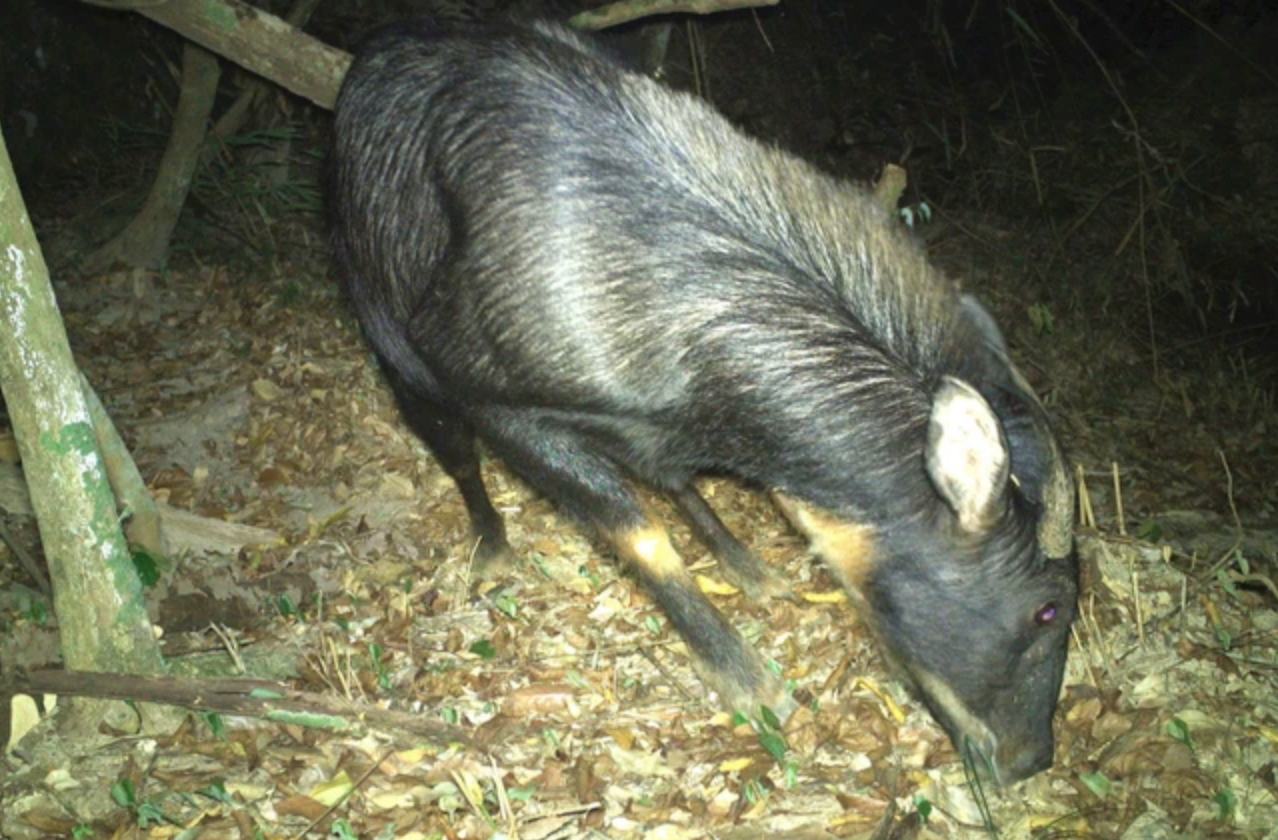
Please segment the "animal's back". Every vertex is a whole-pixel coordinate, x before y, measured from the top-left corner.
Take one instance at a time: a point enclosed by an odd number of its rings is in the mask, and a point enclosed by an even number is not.
[[[480,387],[489,401],[540,402],[586,409],[595,404],[659,414],[689,400],[689,389],[710,387],[688,363],[687,336],[697,335],[695,353],[714,356],[725,374],[787,380],[808,361],[829,371],[857,369],[872,379],[894,376],[918,389],[920,411],[943,358],[956,300],[917,250],[861,190],[839,183],[797,159],[742,135],[705,104],[622,68],[573,33],[543,24],[536,39],[521,30],[442,30],[418,23],[384,30],[352,68],[343,95],[365,105],[359,112],[338,111],[348,183],[366,207],[377,206],[377,226],[338,247],[355,303],[394,313],[396,329],[441,380]]]

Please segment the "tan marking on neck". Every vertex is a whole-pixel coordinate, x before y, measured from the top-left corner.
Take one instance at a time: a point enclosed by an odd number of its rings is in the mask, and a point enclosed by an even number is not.
[[[854,594],[860,594],[873,569],[876,559],[876,541],[873,527],[848,521],[807,503],[775,490],[772,497],[781,511],[797,530],[808,538],[813,552],[819,555],[844,586]]]

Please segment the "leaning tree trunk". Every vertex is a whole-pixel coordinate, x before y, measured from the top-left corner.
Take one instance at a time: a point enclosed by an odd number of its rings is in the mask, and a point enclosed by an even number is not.
[[[332,110],[341,81],[350,63],[351,56],[304,33],[277,17],[239,0],[171,0],[161,3],[133,3],[123,0],[117,4],[121,9],[129,8],[248,70],[327,110]],[[113,5],[109,2],[94,0],[95,5]]]
[[[137,268],[159,269],[163,267],[167,257],[170,238],[189,191],[199,160],[215,98],[220,72],[217,56],[189,42],[184,46],[181,91],[168,144],[149,194],[141,210],[120,234],[86,259],[84,269],[92,274],[119,262]]]
[[[44,261],[16,183],[4,141],[0,135],[0,385],[16,437],[52,583],[64,663],[73,669],[158,674],[164,670],[111,492],[95,441],[93,427]],[[132,714],[118,703],[109,710],[81,704],[79,719],[86,724],[108,711]]]

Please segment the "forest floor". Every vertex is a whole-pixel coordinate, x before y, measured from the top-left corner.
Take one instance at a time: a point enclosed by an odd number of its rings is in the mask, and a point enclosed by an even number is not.
[[[485,462],[485,477],[524,563],[496,598],[476,596],[469,585],[466,513],[452,484],[406,427],[317,256],[254,278],[217,266],[155,274],[124,272],[58,286],[77,360],[106,403],[158,501],[206,518],[266,528],[279,538],[258,546],[210,545],[177,529],[173,556],[148,596],[174,674],[263,676],[350,701],[350,711],[391,707],[452,724],[472,740],[464,747],[370,726],[344,734],[247,718],[198,716],[169,740],[116,732],[89,744],[37,729],[6,760],[4,837],[25,838],[92,827],[198,825],[206,837],[257,826],[267,835],[327,827],[359,836],[656,837],[977,837],[996,829],[1002,837],[1277,837],[1278,609],[1262,581],[1278,549],[1278,534],[1193,505],[1195,477],[1227,463],[1184,407],[1126,394],[1126,414],[1105,420],[1070,387],[1048,388],[1094,519],[1078,529],[1085,584],[1057,725],[1057,760],[1053,769],[1007,791],[973,786],[943,733],[887,673],[870,636],[831,579],[760,493],[720,478],[701,486],[726,523],[790,582],[798,599],[752,602],[719,581],[712,561],[657,499],[678,544],[727,616],[813,700],[786,723],[784,754],[756,730],[708,707],[682,647],[663,616],[595,543],[496,462]],[[0,556],[5,671],[56,664],[56,623],[7,555]],[[1184,473],[1183,482],[1153,476],[1104,423],[1155,433],[1184,453],[1163,471]],[[1031,362],[1037,384],[1067,381],[1077,365],[1065,340]],[[123,773],[135,780],[134,807],[121,807],[110,792]],[[11,514],[9,530],[34,543],[34,522]],[[1115,497],[1114,463],[1125,501]]]

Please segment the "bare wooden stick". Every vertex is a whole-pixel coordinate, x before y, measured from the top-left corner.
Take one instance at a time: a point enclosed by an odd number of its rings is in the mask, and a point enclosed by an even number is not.
[[[81,372],[80,381],[92,421],[94,433],[113,493],[120,505],[129,512],[130,518],[124,529],[129,542],[141,546],[155,557],[168,557],[168,551],[161,528],[160,514],[133,459],[98,396]]]
[[[36,583],[39,589],[47,596],[52,596],[52,588],[47,576],[40,565],[31,554],[27,552],[17,540],[13,538],[4,525],[3,520],[0,520],[0,542],[6,543],[20,564]]]
[[[1096,525],[1095,516],[1087,486],[1083,466],[1078,464],[1076,485],[1078,494],[1080,523],[1086,528],[1095,529]]]
[[[1125,517],[1122,498],[1122,491],[1120,473],[1117,462],[1112,462],[1112,476],[1117,523],[1120,536],[1127,536]]]
[[[252,717],[342,732],[359,732],[371,727],[397,730],[443,745],[470,745],[472,738],[461,729],[423,715],[382,709],[333,697],[294,690],[282,682],[251,679],[194,679],[99,672],[44,670],[18,676],[0,684],[0,696],[53,694],[148,702],[180,707],[196,711]]]

